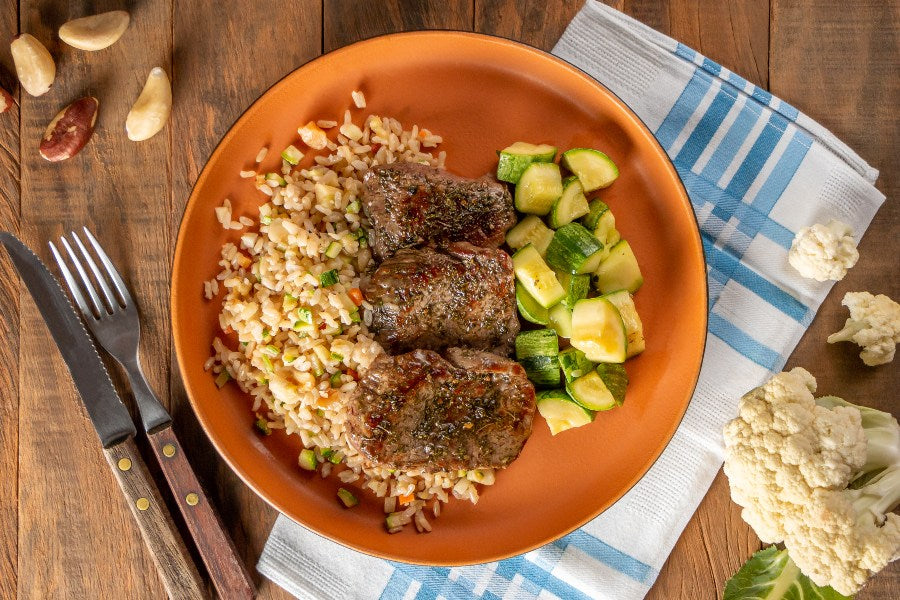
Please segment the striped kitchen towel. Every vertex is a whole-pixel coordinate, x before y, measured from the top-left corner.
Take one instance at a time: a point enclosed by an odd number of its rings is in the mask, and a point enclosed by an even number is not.
[[[501,562],[458,568],[435,568],[406,565],[365,556],[327,540],[280,516],[258,562],[259,571],[300,598],[570,598],[639,599],[645,595],[724,460],[720,432],[724,423],[735,415],[738,397],[783,367],[832,285],[801,279],[787,263],[787,252],[797,229],[835,217],[851,225],[860,237],[885,198],[873,185],[878,173],[842,142],[797,109],[691,49],[598,2],[592,0],[576,15],[553,52],[590,74],[622,98],[652,130],[673,161],[689,193],[700,227],[707,260],[710,296],[707,350],[695,396],[672,442],[644,478],[615,505],[581,529],[539,549]]]

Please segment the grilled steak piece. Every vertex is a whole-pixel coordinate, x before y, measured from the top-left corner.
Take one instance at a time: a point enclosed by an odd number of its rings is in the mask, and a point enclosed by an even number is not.
[[[349,405],[348,432],[351,443],[371,461],[392,468],[423,468],[430,472],[436,471],[508,466],[517,456],[531,433],[535,404],[535,392],[522,367],[516,362],[493,354],[469,349],[451,348],[446,351],[445,358],[430,350],[420,350],[397,356],[380,355],[362,377]]]
[[[365,174],[362,205],[371,225],[369,238],[375,257],[380,260],[390,257],[399,249],[432,242],[468,241],[478,246],[497,247],[504,241],[504,234],[516,222],[511,195],[506,186],[488,178],[473,180],[457,176],[440,169],[418,163],[403,162],[374,167]]]
[[[502,250],[476,247],[466,242],[456,242],[443,249],[424,248],[399,250],[394,256],[384,261],[362,287],[365,298],[373,305],[370,329],[375,332],[377,341],[392,354],[419,349],[441,350],[453,346],[466,346],[509,356],[519,329],[515,295],[514,275],[511,258]]]

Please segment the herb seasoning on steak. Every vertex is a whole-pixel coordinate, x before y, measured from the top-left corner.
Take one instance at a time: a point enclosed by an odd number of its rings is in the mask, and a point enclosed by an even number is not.
[[[380,260],[390,257],[399,249],[429,243],[438,244],[455,241],[468,241],[477,246],[496,247],[503,243],[505,232],[516,223],[511,194],[505,185],[488,178],[473,180],[457,176],[440,169],[419,163],[402,162],[374,167],[364,175],[364,191],[362,195],[362,205],[371,225],[368,235],[375,257]]]
[[[531,433],[535,406],[535,392],[522,367],[512,360],[481,351],[451,348],[442,356],[430,350],[420,350],[397,356],[380,355],[363,376],[349,404],[348,435],[352,444],[369,460],[390,468],[423,468],[431,472],[437,471],[508,466],[517,456]]]
[[[512,262],[508,254],[498,249],[479,248],[465,242],[456,242],[443,249],[403,249],[382,263],[361,288],[365,297],[373,306],[370,329],[376,334],[376,340],[391,353],[407,352],[416,349],[442,350],[453,346],[465,346],[509,356],[519,329]]]

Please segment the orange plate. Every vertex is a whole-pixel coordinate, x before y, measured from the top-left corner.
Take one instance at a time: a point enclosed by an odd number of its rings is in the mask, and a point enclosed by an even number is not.
[[[705,267],[696,220],[683,187],[668,158],[641,121],[611,92],[572,66],[543,52],[505,39],[460,32],[416,32],[375,38],[340,49],[308,63],[277,83],[249,108],[222,140],[198,179],[185,212],[176,247],[171,297],[175,346],[181,372],[196,414],[218,451],[247,484],[282,513],[322,535],[366,553],[411,563],[453,565],[493,561],[528,551],[571,532],[611,505],[642,477],[670,440],[686,409],[698,376],[705,342],[707,305]],[[384,532],[381,500],[360,492],[361,505],[347,511],[336,498],[337,478],[324,479],[298,469],[299,438],[278,433],[264,438],[255,433],[249,399],[232,384],[219,390],[203,367],[216,334],[219,301],[205,302],[202,283],[216,274],[220,246],[240,236],[219,227],[212,209],[230,197],[237,215],[259,216],[255,208],[267,199],[237,173],[254,167],[254,157],[263,145],[272,149],[261,167],[275,171],[280,167],[279,150],[297,141],[296,127],[312,119],[340,119],[349,107],[358,123],[369,113],[398,117],[407,129],[415,123],[443,136],[449,170],[473,178],[496,169],[496,151],[517,140],[551,143],[561,148],[592,147],[604,150],[620,168],[620,178],[600,195],[615,211],[618,227],[635,251],[646,281],[635,297],[647,334],[647,351],[628,363],[630,383],[625,405],[598,416],[593,424],[552,437],[540,416],[520,457],[483,492],[477,507],[461,500],[446,505],[431,534],[417,534],[412,526],[394,536]],[[349,92],[364,90],[368,109],[354,109]]]

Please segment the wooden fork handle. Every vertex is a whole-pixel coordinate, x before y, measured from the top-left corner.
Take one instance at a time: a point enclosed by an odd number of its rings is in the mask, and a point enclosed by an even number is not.
[[[239,555],[222,522],[203,490],[170,424],[154,433],[147,433],[150,443],[208,571],[210,578],[222,600],[249,600],[255,597],[255,588],[250,575]]]
[[[208,597],[204,584],[161,496],[140,455],[132,437],[103,450],[107,460],[124,494],[133,515],[137,522],[143,538],[150,551],[169,597],[174,600],[190,600]]]

